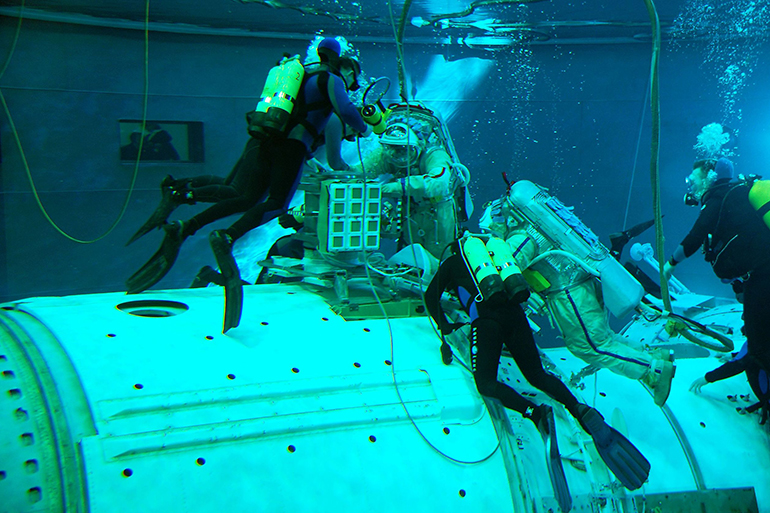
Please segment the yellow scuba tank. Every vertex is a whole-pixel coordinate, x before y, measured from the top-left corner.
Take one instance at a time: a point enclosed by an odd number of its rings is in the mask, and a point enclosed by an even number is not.
[[[754,209],[755,209],[766,225],[770,228],[770,180],[757,180],[752,186],[748,195],[749,201]]]
[[[497,271],[498,271],[503,282],[504,288],[508,298],[520,303],[526,301],[530,295],[527,282],[522,275],[521,271],[515,262],[509,246],[506,242],[496,237],[491,237],[486,244],[486,248],[490,255]]]
[[[294,108],[304,76],[304,69],[298,54],[290,57],[286,56],[275,66],[270,70],[261,94],[261,99],[249,117],[249,131],[251,135],[273,135],[282,133]]]
[[[489,298],[495,294],[504,291],[503,281],[495,266],[483,241],[477,237],[467,236],[464,241],[460,241],[461,253],[470,272],[473,278],[476,283],[483,300]]]
[[[366,123],[372,126],[373,132],[377,135],[384,133],[387,127],[386,122],[389,112],[388,110],[383,114],[380,109],[378,109],[376,105],[371,104],[363,106],[361,113],[363,118]]]

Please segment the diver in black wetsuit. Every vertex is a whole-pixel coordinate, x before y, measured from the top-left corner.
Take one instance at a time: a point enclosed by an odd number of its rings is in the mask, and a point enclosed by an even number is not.
[[[727,282],[742,278],[745,332],[748,344],[748,357],[770,373],[770,231],[750,202],[749,191],[754,188],[747,182],[733,180],[733,163],[725,158],[695,161],[689,180],[692,200],[689,204],[701,204],[701,209],[698,218],[691,230],[664,265],[664,276],[669,279],[675,267],[703,246],[706,260],[710,262],[717,277]]]
[[[526,288],[511,300],[501,291],[480,302],[476,302],[477,288],[462,257],[458,254],[453,254],[442,263],[425,293],[426,304],[429,312],[443,334],[447,335],[462,325],[448,322],[441,307],[439,299],[444,291],[451,290],[457,297],[472,320],[471,327],[471,360],[472,370],[478,391],[482,395],[499,399],[505,407],[514,410],[531,419],[537,426],[542,410],[537,405],[497,379],[499,361],[503,345],[508,349],[527,381],[564,405],[574,417],[579,418],[578,401],[560,380],[544,370],[527,318],[519,303],[527,299],[529,292]],[[451,362],[451,349],[442,346],[442,354],[445,363]]]
[[[492,236],[487,243],[477,242],[475,248],[467,241],[476,237],[464,237],[452,244],[454,254],[442,262],[424,294],[429,313],[445,336],[462,325],[448,322],[441,306],[441,296],[445,290],[452,290],[471,319],[471,365],[477,389],[482,395],[499,399],[505,407],[516,411],[533,421],[540,431],[546,443],[553,487],[563,510],[569,510],[567,502],[571,504],[556,442],[552,408],[546,404],[537,405],[497,379],[499,361],[504,344],[527,381],[563,405],[593,439],[596,450],[612,473],[630,490],[638,489],[647,479],[651,465],[631,442],[605,422],[598,410],[580,402],[558,378],[545,371],[526,316],[520,304],[529,297],[529,290],[514,261],[507,243]],[[443,363],[451,364],[451,349],[443,343],[441,349]],[[478,254],[488,252],[485,259]],[[474,277],[468,269],[474,269]]]
[[[244,213],[242,217],[227,229],[214,231],[208,238],[226,284],[226,302],[224,332],[238,325],[241,311],[242,287],[239,271],[232,254],[232,247],[235,241],[250,230],[267,222],[286,211],[298,184],[304,163],[323,142],[322,134],[328,119],[334,113],[359,134],[367,133],[367,126],[357,109],[348,96],[348,90],[356,90],[360,67],[354,58],[340,56],[340,44],[332,38],[326,38],[318,45],[321,61],[318,65],[305,67],[302,81],[296,99],[296,106],[288,115],[280,130],[265,131],[258,111],[249,112],[249,132],[252,136],[231,175],[231,183],[222,183],[208,178],[216,204],[188,220],[164,224],[171,211],[179,203],[197,201],[195,190],[187,191],[187,184],[168,183],[177,201],[171,201],[167,209],[160,208],[129,242],[134,240],[156,226],[162,225],[166,234],[161,247],[150,260],[127,280],[128,293],[141,292],[155,284],[167,274],[176,259],[183,241],[202,227],[219,219],[238,213]]]

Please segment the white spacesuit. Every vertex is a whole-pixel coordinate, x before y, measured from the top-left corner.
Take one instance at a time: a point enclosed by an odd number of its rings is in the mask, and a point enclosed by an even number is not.
[[[656,357],[648,351],[631,347],[610,329],[606,307],[620,318],[632,311],[643,295],[641,287],[609,253],[594,234],[566,207],[540,187],[528,181],[519,181],[512,185],[508,194],[487,207],[479,224],[482,230],[504,238],[509,245],[518,266],[523,270],[533,290],[543,298],[551,318],[560,331],[570,352],[593,366],[609,369],[618,374],[641,381],[653,389],[656,404],[663,405],[668,397],[674,366],[666,353]]]
[[[435,257],[439,259],[446,246],[456,239],[457,225],[457,206],[454,195],[457,188],[467,184],[467,170],[463,176],[438,138],[427,126],[423,131],[418,126],[412,127],[396,118],[392,123],[389,119],[388,127],[380,139],[380,145],[364,159],[363,167],[368,177],[378,177],[382,183],[383,203],[385,207],[383,226],[387,226],[390,220],[393,226],[391,230],[393,236],[399,238],[401,244],[419,243]],[[409,198],[409,201],[397,202],[398,198]]]

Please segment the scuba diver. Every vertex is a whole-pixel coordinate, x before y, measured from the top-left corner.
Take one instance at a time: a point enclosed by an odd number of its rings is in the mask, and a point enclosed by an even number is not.
[[[571,353],[589,364],[641,382],[652,389],[655,404],[662,406],[668,398],[675,369],[672,352],[659,350],[651,352],[629,346],[610,328],[606,308],[615,297],[602,291],[611,285],[610,276],[621,281],[613,288],[621,293],[620,303],[625,305],[614,315],[621,317],[632,311],[643,295],[643,289],[598,240],[596,236],[569,209],[539,186],[524,180],[510,184],[506,194],[488,205],[479,223],[480,229],[503,239],[508,243],[518,266],[524,270],[534,289],[543,299],[549,315],[560,331],[566,346]],[[595,269],[606,265],[611,272],[607,279],[598,280]]]
[[[745,372],[751,389],[757,398],[758,402],[744,409],[744,413],[752,413],[761,409],[760,425],[764,425],[767,421],[770,410],[770,378],[767,372],[759,367],[748,355],[748,343],[744,343],[740,351],[734,354],[733,359],[719,367],[694,380],[690,387],[690,392],[699,393],[704,385],[726,379]]]
[[[497,379],[499,362],[504,344],[527,381],[563,405],[593,439],[598,453],[611,471],[627,489],[636,490],[647,480],[650,464],[632,443],[606,423],[598,410],[581,403],[557,377],[545,371],[526,316],[520,304],[529,298],[530,291],[505,241],[493,236],[472,236],[467,234],[451,246],[453,254],[443,261],[425,292],[425,301],[429,313],[443,335],[451,333],[463,324],[449,322],[441,305],[441,296],[447,290],[451,291],[471,320],[471,366],[477,389],[481,395],[498,399],[507,408],[517,411],[536,424],[546,443],[549,471],[557,498],[564,511],[568,511],[571,502],[558,451],[552,408],[546,404],[537,405]],[[452,364],[451,349],[445,341],[441,346],[442,359],[445,364]],[[481,237],[489,239],[485,244]]]
[[[145,265],[127,280],[128,293],[138,293],[152,286],[166,275],[175,261],[183,241],[205,225],[233,214],[244,213],[242,217],[227,229],[213,231],[208,238],[225,282],[226,305],[223,333],[239,324],[242,304],[242,280],[232,252],[233,243],[250,230],[267,222],[286,211],[297,186],[303,165],[323,142],[323,129],[333,112],[358,133],[366,134],[368,127],[347,93],[358,88],[358,62],[350,57],[340,57],[341,47],[335,38],[326,38],[318,44],[319,63],[303,66],[297,56],[284,58],[270,73],[257,108],[247,114],[249,140],[244,151],[227,179],[217,180],[207,177],[177,181],[167,177],[162,186],[164,200],[150,219],[129,242],[158,226],[164,229],[165,237],[161,247]],[[186,221],[166,222],[167,217],[179,204],[196,202],[213,200],[214,205]]]
[[[443,251],[457,236],[457,207],[454,195],[458,188],[467,184],[469,178],[464,166],[454,163],[436,135],[426,124],[414,121],[408,123],[405,116],[394,115],[387,119],[387,127],[380,137],[380,147],[365,157],[362,166],[368,176],[377,177],[383,183],[381,189],[385,204],[388,198],[409,198],[408,217],[406,205],[401,207],[404,218],[408,220],[409,226],[401,222],[399,238],[399,249],[413,243],[419,243],[436,258],[440,258]],[[457,172],[461,167],[465,172],[465,176]],[[425,110],[413,105],[414,111]],[[410,233],[414,240],[409,240]],[[353,166],[358,170],[361,166]]]
[[[726,283],[742,280],[743,294],[743,318],[749,358],[766,372],[770,371],[770,216],[768,212],[770,201],[770,182],[759,180],[733,180],[734,166],[728,158],[696,160],[687,181],[690,189],[684,201],[689,205],[701,205],[700,213],[693,227],[664,265],[663,273],[667,281],[672,275],[675,267],[692,255],[701,247],[716,276]]]

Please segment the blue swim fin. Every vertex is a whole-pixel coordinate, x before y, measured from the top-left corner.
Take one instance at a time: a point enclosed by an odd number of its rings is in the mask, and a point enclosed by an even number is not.
[[[605,422],[603,417],[596,409],[583,405],[579,405],[580,416],[579,421],[584,430],[593,438],[595,448],[607,467],[628,490],[635,490],[639,488],[647,481],[651,466],[649,462],[635,446],[624,436]]]
[[[572,499],[567,480],[563,470],[562,461],[558,446],[558,442],[552,406],[543,404],[537,408],[541,410],[541,415],[537,427],[542,436],[545,448],[549,475],[552,485],[554,493],[560,508],[563,513],[568,513],[572,507]]]

